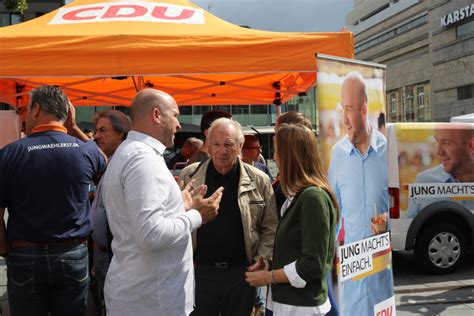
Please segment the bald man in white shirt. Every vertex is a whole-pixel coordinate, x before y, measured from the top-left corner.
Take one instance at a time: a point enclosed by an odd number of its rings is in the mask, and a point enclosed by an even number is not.
[[[144,89],[138,93],[132,103],[131,109],[132,127],[126,139],[117,149],[103,179],[103,191],[108,220],[113,237],[112,245],[113,257],[105,282],[105,299],[108,314],[116,316],[187,315],[192,312],[194,303],[194,277],[191,232],[216,217],[222,193],[222,187],[208,198],[204,199],[205,187],[198,188],[191,193],[188,185],[182,192],[167,167],[163,158],[164,148],[173,146],[174,136],[180,125],[178,120],[179,112],[176,102],[171,96],[161,91],[152,89]]]

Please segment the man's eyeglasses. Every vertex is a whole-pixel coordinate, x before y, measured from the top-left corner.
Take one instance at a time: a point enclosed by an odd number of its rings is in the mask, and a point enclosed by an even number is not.
[[[250,147],[243,147],[243,149],[256,149],[261,150],[261,146],[254,146]]]

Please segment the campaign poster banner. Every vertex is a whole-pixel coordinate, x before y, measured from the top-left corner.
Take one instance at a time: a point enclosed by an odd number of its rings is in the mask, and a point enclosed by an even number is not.
[[[413,123],[409,124],[397,124],[395,130],[399,180],[400,186],[400,218],[412,218],[434,203],[444,201],[455,203],[469,210],[474,210],[474,124],[470,123]]]
[[[410,198],[414,199],[421,198],[429,198],[446,197],[450,198],[454,197],[459,198],[465,198],[467,199],[474,196],[474,183],[447,183],[443,184],[437,183],[416,183],[409,185],[409,194]]]
[[[326,56],[317,55],[317,90],[316,97],[319,121],[319,137],[323,159],[328,171],[329,181],[337,197],[340,210],[340,215],[336,230],[337,236],[336,270],[337,280],[333,280],[338,294],[340,311],[342,316],[357,315],[366,316],[395,314],[395,303],[393,283],[391,247],[389,230],[390,226],[388,212],[389,208],[387,158],[387,142],[385,136],[385,66]]]
[[[337,264],[337,273],[340,277],[341,282],[351,279],[356,280],[361,278],[365,275],[372,275],[386,268],[386,266],[390,264],[388,260],[390,259],[390,236],[388,232],[351,243],[339,246],[337,250],[338,263]]]

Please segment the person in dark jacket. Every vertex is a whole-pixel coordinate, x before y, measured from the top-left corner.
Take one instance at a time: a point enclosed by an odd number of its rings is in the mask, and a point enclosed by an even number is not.
[[[49,311],[53,315],[63,315],[80,316],[85,315],[89,281],[87,239],[93,228],[90,205],[88,199],[89,184],[99,176],[105,168],[106,160],[95,143],[89,140],[76,124],[74,108],[62,90],[55,86],[40,86],[30,92],[30,99],[27,107],[26,128],[27,137],[7,145],[0,152],[0,226],[0,256],[7,256],[7,283],[8,299],[11,315],[47,315]],[[5,208],[8,208],[8,225],[3,221]]]

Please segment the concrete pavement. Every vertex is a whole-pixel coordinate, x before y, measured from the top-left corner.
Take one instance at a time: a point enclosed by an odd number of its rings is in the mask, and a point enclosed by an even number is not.
[[[413,254],[408,252],[395,252],[393,255],[395,287],[396,296],[397,312],[398,316],[428,315],[455,316],[474,316],[474,256],[470,256],[459,270],[450,275],[438,276],[428,274],[417,267]],[[1,316],[10,316],[8,307],[6,286],[7,282],[5,261],[0,258],[0,292]]]
[[[395,288],[397,309],[397,316],[411,315],[474,316],[474,256],[468,257],[463,266],[453,274],[437,276],[428,274],[417,266],[413,253],[409,252],[395,252],[393,255]]]

